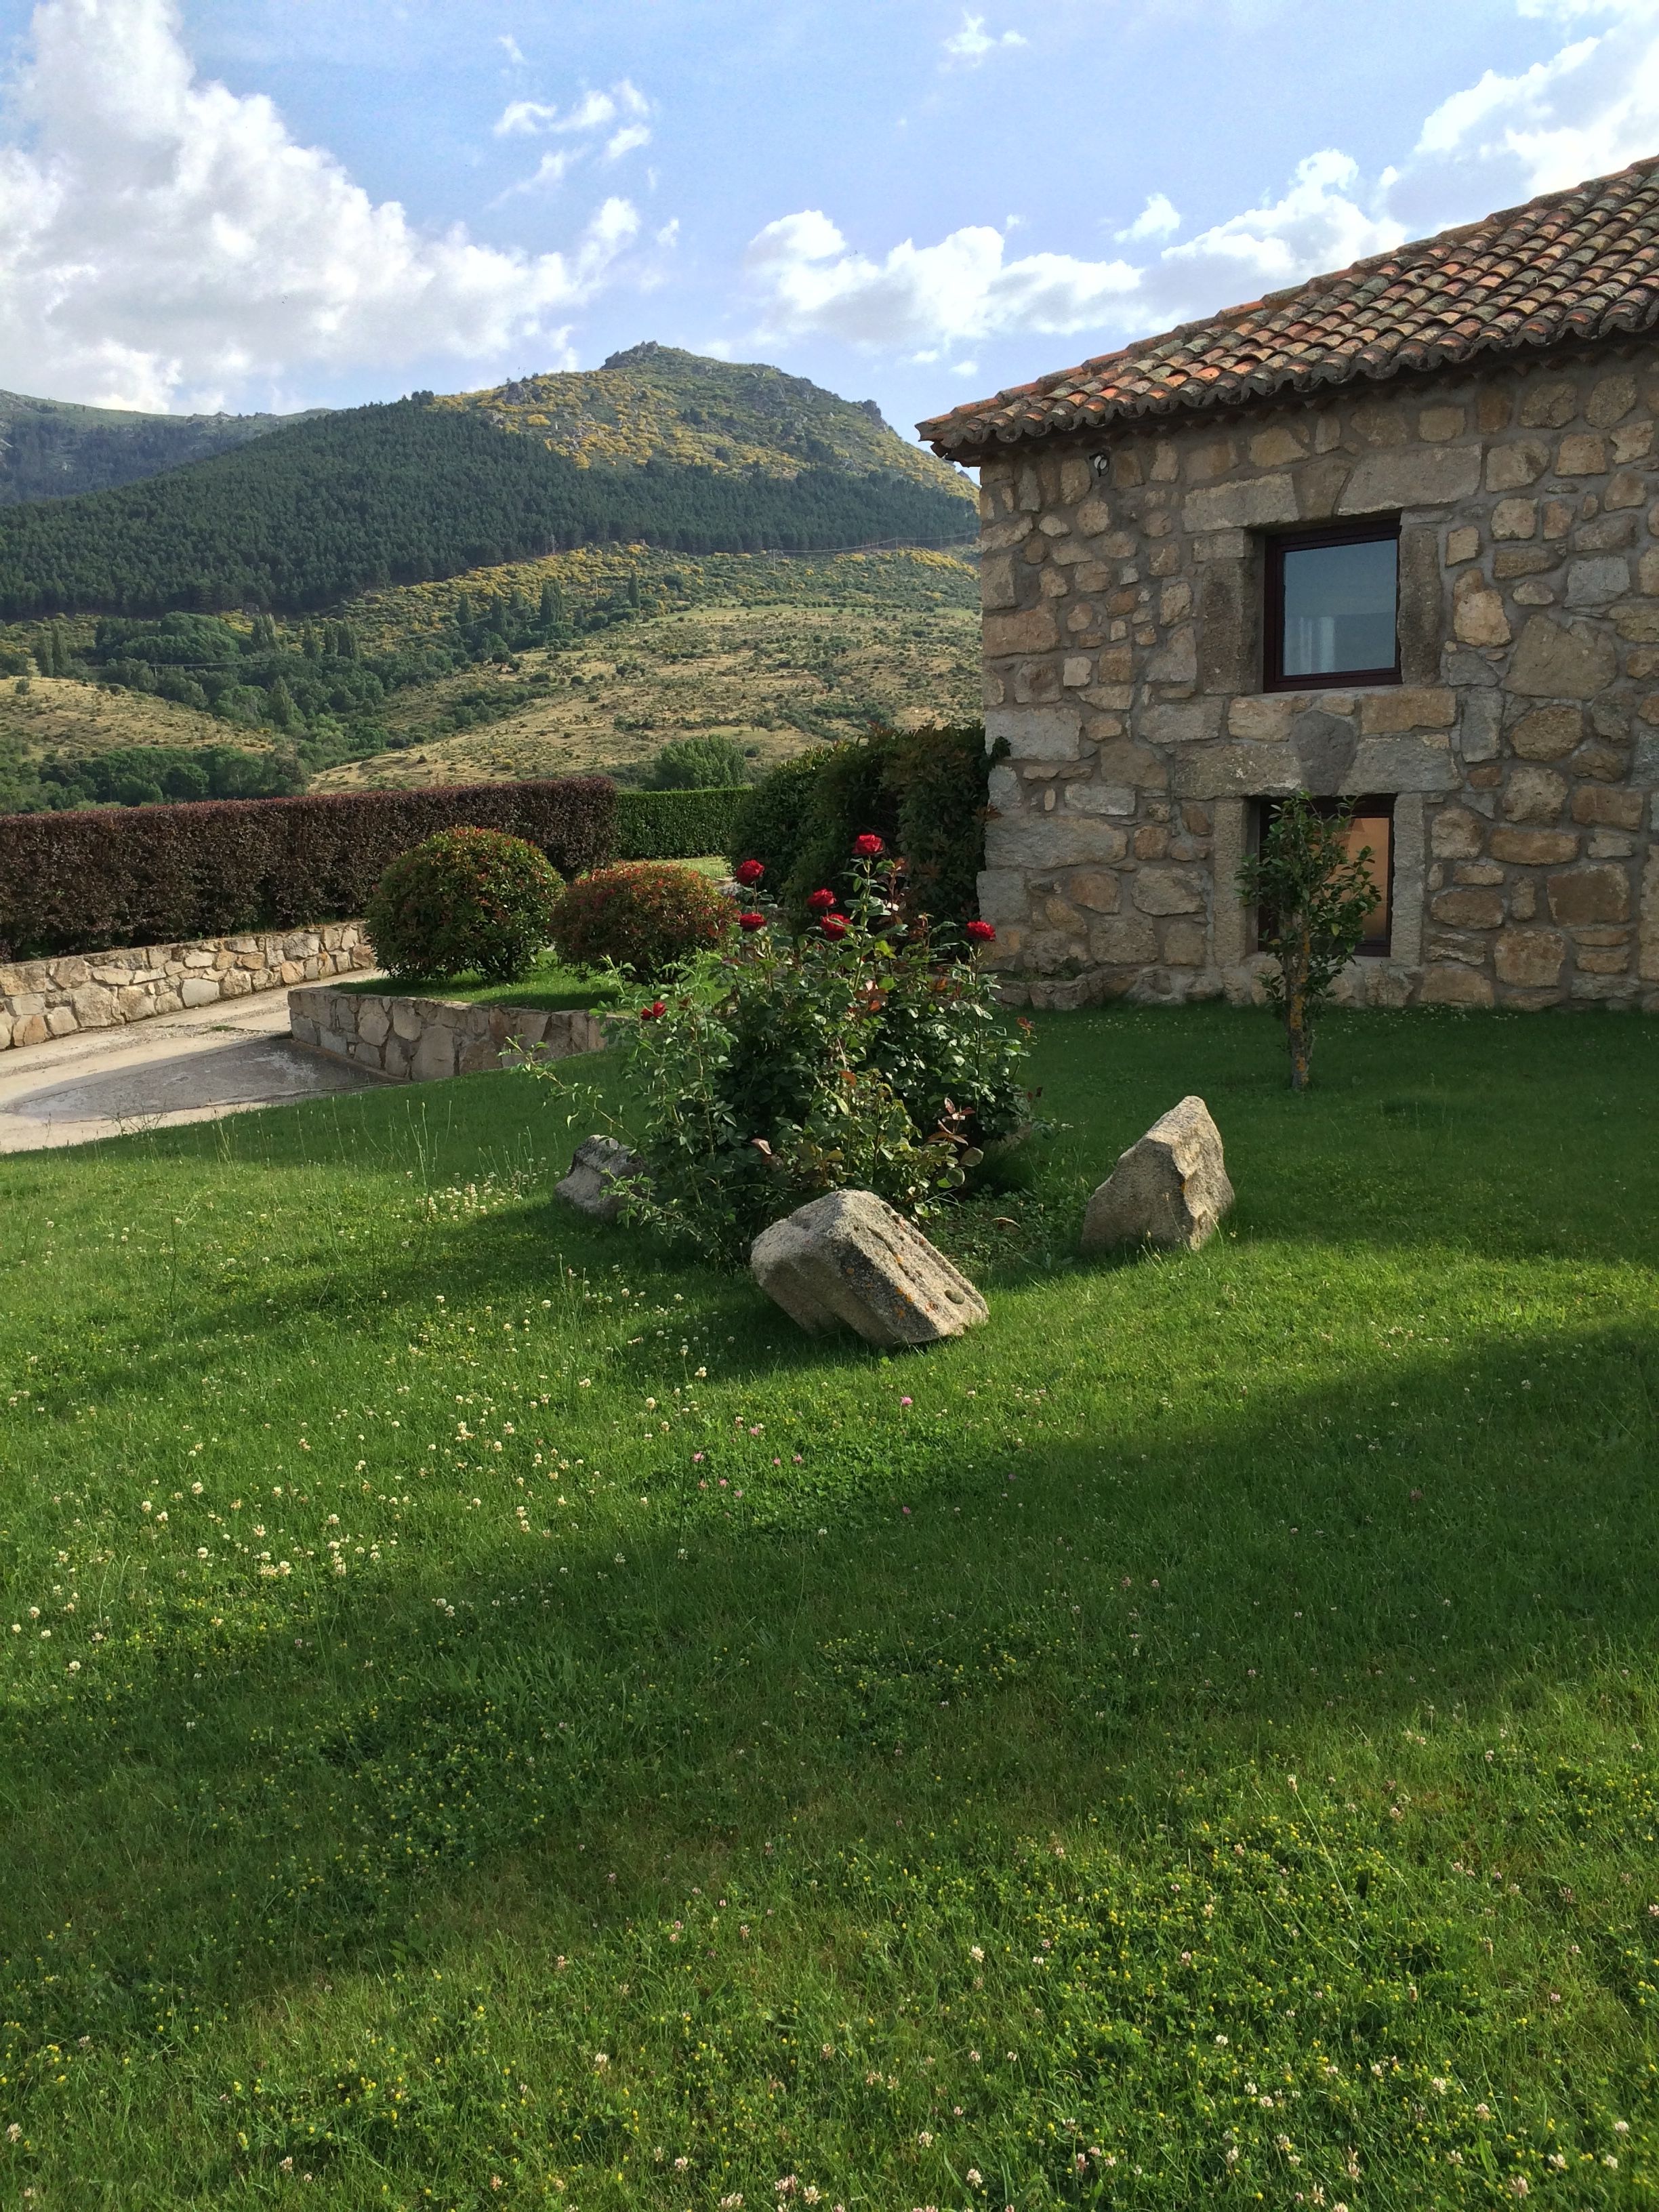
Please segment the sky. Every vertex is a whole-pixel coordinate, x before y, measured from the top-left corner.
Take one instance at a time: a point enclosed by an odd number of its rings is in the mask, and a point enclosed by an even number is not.
[[[918,418],[1659,150],[1659,0],[0,0],[0,387],[54,398],[169,412],[281,410],[485,386],[537,370],[588,368],[647,337],[730,359],[766,361],[881,410],[907,435]]]

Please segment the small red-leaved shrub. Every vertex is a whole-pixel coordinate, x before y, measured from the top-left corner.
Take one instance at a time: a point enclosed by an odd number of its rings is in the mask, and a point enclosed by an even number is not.
[[[489,981],[510,981],[526,974],[550,939],[553,918],[563,883],[541,852],[524,840],[478,827],[459,827],[431,836],[387,867],[369,901],[366,919],[379,963],[396,979],[443,978],[476,972]]]
[[[562,961],[573,965],[594,965],[608,961],[642,981],[652,980],[689,955],[714,946],[732,927],[732,904],[705,876],[672,863],[634,862],[599,869],[572,884],[561,896],[552,921],[552,940]]]

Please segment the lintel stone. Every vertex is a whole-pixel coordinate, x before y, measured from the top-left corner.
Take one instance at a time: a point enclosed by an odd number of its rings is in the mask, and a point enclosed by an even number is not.
[[[1082,716],[1079,707],[1068,703],[1048,706],[1020,705],[989,708],[985,715],[988,747],[1006,739],[1012,758],[1037,761],[1069,761],[1079,757]]]

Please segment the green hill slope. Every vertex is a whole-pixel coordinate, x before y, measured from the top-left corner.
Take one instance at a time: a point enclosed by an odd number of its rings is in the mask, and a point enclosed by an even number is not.
[[[79,405],[0,392],[0,507],[113,488],[230,449],[297,422],[310,415],[165,416]]]
[[[636,781],[662,744],[708,733],[739,743],[758,767],[814,739],[854,736],[872,720],[965,720],[977,696],[977,574],[970,561],[930,550],[781,556],[677,554],[641,545],[605,544],[362,594],[327,619],[171,613],[158,618],[80,616],[0,629],[0,814],[100,803],[153,782],[167,793],[191,777],[192,748],[214,796],[347,785],[517,779],[596,767]]]
[[[15,620],[89,611],[130,615],[260,606],[292,612],[332,605],[367,588],[422,581],[586,544],[627,541],[689,553],[833,550],[891,541],[948,544],[971,534],[971,489],[953,471],[908,447],[869,411],[774,370],[711,362],[653,348],[645,363],[502,387],[501,392],[342,410],[275,430],[236,450],[112,490],[0,512],[0,617]]]

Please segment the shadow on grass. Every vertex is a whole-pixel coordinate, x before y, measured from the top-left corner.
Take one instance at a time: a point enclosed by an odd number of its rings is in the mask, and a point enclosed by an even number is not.
[[[1265,1751],[1364,1758],[1425,1710],[1494,1717],[1597,1677],[1616,1703],[1619,1666],[1644,1669],[1654,1656],[1659,1513],[1650,1476],[1659,1350],[1635,1331],[1587,1329],[1553,1339],[1547,1404],[1537,1344],[1457,1358],[1470,1410],[1455,1419],[1443,1361],[1424,1354],[1332,1387],[1278,1389],[1220,1418],[1168,1421],[1114,1441],[998,1453],[966,1477],[959,1444],[922,1443],[854,1496],[801,1495],[791,1469],[725,1511],[686,1483],[617,1558],[610,1535],[553,1545],[531,1535],[474,1574],[426,1564],[404,1586],[322,1590],[234,1644],[181,1622],[161,1648],[106,1654],[72,1698],[19,1714],[7,1747],[6,1886],[0,1914],[9,2014],[40,2041],[151,2033],[158,1990],[187,1990],[193,2005],[247,2007],[317,1972],[419,1957],[423,1913],[462,1916],[515,1865],[554,1910],[629,1920],[656,1911],[688,1865],[807,1826],[818,1850],[972,1814],[1000,1835],[1078,1821],[1135,1775],[1148,1821],[1178,1769],[1245,1764]],[[27,1965],[55,1929],[51,1972]]]

